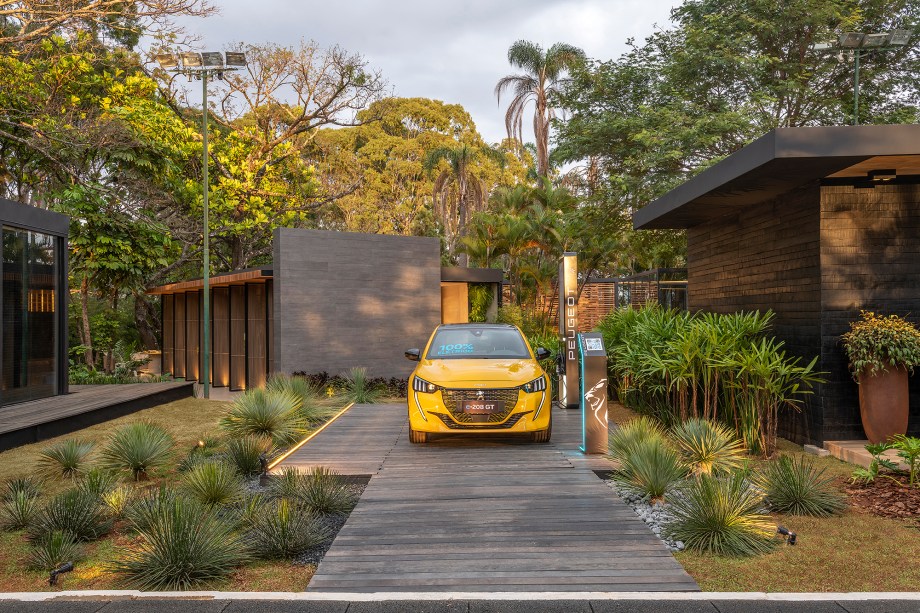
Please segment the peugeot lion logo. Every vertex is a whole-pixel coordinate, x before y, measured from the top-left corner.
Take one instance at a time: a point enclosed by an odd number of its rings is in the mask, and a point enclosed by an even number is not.
[[[482,390],[478,390],[477,393],[477,400],[484,400],[484,394]]]

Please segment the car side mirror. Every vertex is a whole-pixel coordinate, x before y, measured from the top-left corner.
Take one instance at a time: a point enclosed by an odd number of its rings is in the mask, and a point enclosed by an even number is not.
[[[535,353],[537,361],[541,361],[550,358],[553,354],[547,349],[542,347],[538,347]]]
[[[404,355],[408,360],[412,361],[416,361],[416,362],[420,360],[420,350],[417,348],[413,348],[405,351]]]

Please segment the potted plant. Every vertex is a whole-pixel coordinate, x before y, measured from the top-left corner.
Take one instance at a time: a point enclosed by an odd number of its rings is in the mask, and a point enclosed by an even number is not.
[[[868,439],[873,444],[883,442],[897,434],[905,434],[908,423],[909,398],[908,387],[908,372],[920,363],[920,331],[911,323],[896,315],[883,316],[869,311],[861,311],[861,319],[850,324],[850,331],[840,337],[849,359],[851,372],[859,385],[859,398],[862,423]]]

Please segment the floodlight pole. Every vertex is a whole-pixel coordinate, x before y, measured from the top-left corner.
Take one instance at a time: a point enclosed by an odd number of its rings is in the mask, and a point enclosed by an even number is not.
[[[208,139],[208,93],[207,89],[208,77],[208,70],[202,70],[201,75],[203,99],[202,106],[202,116],[203,160],[202,173],[203,201],[203,342],[203,395],[205,399],[209,399],[210,383],[210,329],[209,262],[209,204],[208,197],[209,187],[208,166],[209,162]]]
[[[853,125],[859,125],[859,79],[860,61],[862,54],[862,50],[857,48],[854,52],[854,112]]]

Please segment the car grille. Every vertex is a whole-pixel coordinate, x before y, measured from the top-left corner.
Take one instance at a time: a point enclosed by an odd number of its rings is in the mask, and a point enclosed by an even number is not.
[[[519,395],[519,388],[449,389],[441,389],[442,397],[445,406],[450,412],[451,416],[455,422],[482,425],[494,424],[503,422],[514,409],[518,401]],[[461,411],[461,402],[465,400],[479,400],[478,395],[481,391],[483,395],[482,400],[489,402],[504,402],[504,411],[480,417],[487,418],[482,421],[474,420],[474,416]]]
[[[456,430],[474,430],[480,428],[503,429],[510,429],[520,421],[520,419],[531,412],[530,411],[514,414],[503,423],[484,422],[480,423],[458,423],[449,415],[442,413],[433,412],[432,414],[438,416],[448,428]]]

